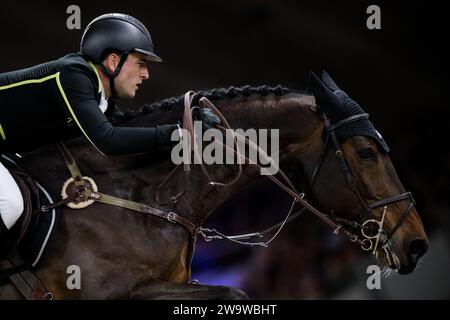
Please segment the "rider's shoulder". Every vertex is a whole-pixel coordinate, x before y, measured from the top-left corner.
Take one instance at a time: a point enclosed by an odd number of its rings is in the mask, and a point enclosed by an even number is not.
[[[82,78],[90,78],[93,83],[97,85],[99,80],[95,67],[83,54],[79,53],[71,53],[56,60],[60,74],[67,76],[70,74],[71,78],[75,77],[79,79]]]
[[[85,58],[85,56],[79,53],[70,53],[56,60],[56,62],[60,71],[78,71],[82,72],[95,73],[93,69],[93,65],[90,61]]]

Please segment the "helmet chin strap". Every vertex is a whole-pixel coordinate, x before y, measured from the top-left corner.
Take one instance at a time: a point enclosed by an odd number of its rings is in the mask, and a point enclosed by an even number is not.
[[[127,51],[122,54],[119,63],[114,71],[112,73],[102,62],[100,65],[105,74],[108,76],[110,85],[111,97],[112,98],[118,98],[117,95],[115,88],[115,79],[119,74],[126,60],[128,55],[131,52]]]

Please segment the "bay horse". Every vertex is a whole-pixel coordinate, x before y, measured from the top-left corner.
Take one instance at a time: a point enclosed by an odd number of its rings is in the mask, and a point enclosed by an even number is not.
[[[279,129],[279,163],[295,187],[306,192],[306,198],[335,221],[352,222],[358,225],[371,219],[384,219],[381,229],[391,237],[384,237],[385,251],[380,245],[376,250],[377,263],[406,274],[413,271],[419,259],[427,250],[428,240],[421,221],[410,196],[398,196],[406,194],[387,153],[375,138],[363,135],[352,135],[341,141],[334,131],[368,119],[363,117],[339,124],[340,119],[328,104],[335,85],[330,79],[314,77],[313,93],[295,91],[282,87],[233,87],[200,92],[199,96],[206,97],[215,104],[232,128]],[[188,230],[179,224],[119,207],[96,203],[80,211],[63,206],[54,239],[49,245],[47,257],[35,272],[38,277],[53,294],[55,299],[247,299],[247,295],[238,288],[190,283],[191,261],[195,242]],[[175,166],[170,159],[170,148],[163,148],[144,154],[128,156],[102,156],[83,137],[65,142],[84,175],[93,178],[102,192],[122,198],[145,203],[152,207],[175,212],[200,227],[208,215],[235,193],[257,179],[264,178],[256,167],[244,165],[241,178],[231,186],[225,188],[208,184],[199,166],[193,166],[187,182],[181,174],[175,174],[161,193],[169,197],[184,188],[186,193],[175,202],[160,206],[155,198],[157,188]],[[55,146],[50,146],[22,155],[23,168],[55,194],[59,194],[61,187],[68,176],[68,170]],[[129,113],[121,121],[123,126],[152,126],[180,121],[183,113],[183,97],[169,99],[150,105],[145,105],[139,112]],[[212,164],[207,168],[217,180],[225,181],[235,176],[237,166]],[[67,286],[67,268],[71,265],[79,266],[81,273],[81,288],[70,290]],[[19,292],[9,283],[0,288],[0,299],[21,299]],[[346,223],[339,223],[343,228],[347,228]]]

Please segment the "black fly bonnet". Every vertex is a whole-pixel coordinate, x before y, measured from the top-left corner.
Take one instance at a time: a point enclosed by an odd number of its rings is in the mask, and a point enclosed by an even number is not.
[[[317,104],[321,111],[323,111],[332,122],[336,123],[346,118],[364,113],[363,109],[343,91],[339,88],[328,74],[323,70],[321,80],[314,73],[310,72],[310,79],[311,89],[316,99]],[[380,133],[376,130],[371,121],[367,118],[363,118],[338,128],[335,131],[339,143],[343,143],[347,138],[355,136],[367,136],[373,138],[385,152],[389,152],[389,148]]]

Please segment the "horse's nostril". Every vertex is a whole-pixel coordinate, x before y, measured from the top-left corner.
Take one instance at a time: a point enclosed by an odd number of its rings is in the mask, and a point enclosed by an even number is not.
[[[419,258],[425,254],[428,248],[428,241],[427,241],[423,239],[415,239],[410,243],[409,250],[409,254],[412,259],[416,261],[413,261],[416,263]]]
[[[408,259],[409,259],[408,263],[401,266],[397,271],[401,274],[408,274],[412,272],[415,268],[420,257],[424,255],[425,254],[427,250],[429,245],[428,240],[424,239],[420,239],[418,238],[413,240],[412,240],[409,245],[408,254]]]

